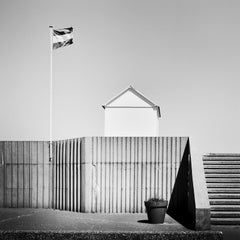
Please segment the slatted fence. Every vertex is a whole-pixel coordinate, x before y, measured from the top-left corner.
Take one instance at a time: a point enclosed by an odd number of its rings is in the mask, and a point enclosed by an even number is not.
[[[188,138],[180,137],[90,137],[82,139],[82,170],[82,208],[84,212],[121,213],[138,213],[145,212],[144,201],[150,198],[157,197],[163,198],[169,200],[172,191]]]
[[[54,209],[59,209],[64,210],[75,211],[80,212],[81,208],[80,202],[81,194],[81,139],[72,139],[68,140],[57,141],[53,143],[53,205],[52,205]]]
[[[0,142],[0,155],[1,159],[0,164],[0,207],[16,207],[51,208],[52,194],[52,170],[51,163],[49,163],[49,146],[48,142],[37,141],[33,142],[27,141],[7,141],[5,142]]]
[[[53,159],[51,163],[49,160],[49,142],[12,141],[6,142],[0,142],[0,207],[23,207],[50,208],[81,212],[123,213],[136,212],[145,212],[144,201],[151,197],[170,198],[175,181],[188,138],[184,137],[87,137],[81,138],[57,141],[53,142]]]

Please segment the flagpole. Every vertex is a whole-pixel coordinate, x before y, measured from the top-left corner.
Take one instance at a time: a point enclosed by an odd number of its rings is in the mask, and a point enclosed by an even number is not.
[[[49,121],[50,119],[49,138],[49,161],[52,161],[52,108],[53,102],[52,98],[53,92],[53,87],[52,66],[52,62],[53,56],[52,58],[53,44],[53,26],[49,26],[50,34],[50,110],[50,116]]]

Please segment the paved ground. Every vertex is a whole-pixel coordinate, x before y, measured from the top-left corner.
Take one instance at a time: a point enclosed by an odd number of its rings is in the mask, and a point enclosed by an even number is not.
[[[223,240],[240,240],[240,226],[212,226],[212,230],[215,231],[222,231],[223,233]]]
[[[219,233],[215,233],[211,231],[192,231],[187,229],[175,221],[170,216],[166,215],[164,224],[150,224],[148,223],[146,214],[90,214],[48,209],[36,209],[0,208],[0,239],[62,239],[101,239],[105,240],[116,239],[132,240],[143,239],[173,240],[177,239],[188,240],[221,240],[223,236]]]
[[[58,230],[73,231],[127,231],[131,232],[140,231],[149,231],[153,232],[166,231],[186,231],[187,229],[172,219],[170,216],[166,215],[164,224],[149,224],[147,221],[147,214],[90,214],[56,210],[40,209],[12,209],[14,208],[7,209],[5,208],[0,210],[0,230],[45,230],[54,231]]]

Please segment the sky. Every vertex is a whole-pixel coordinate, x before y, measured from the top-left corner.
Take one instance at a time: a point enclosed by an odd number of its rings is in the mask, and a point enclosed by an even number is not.
[[[49,117],[50,45],[49,24],[56,28],[73,27],[74,45],[53,51],[53,140],[88,136],[104,136],[104,110],[101,106],[127,87],[131,85],[161,107],[160,136],[189,136],[192,150],[201,154],[212,152],[240,152],[240,17],[239,13],[240,2],[231,0],[165,0],[70,0],[66,1],[6,0],[0,0],[0,27],[1,31],[0,54],[0,140],[49,140]]]

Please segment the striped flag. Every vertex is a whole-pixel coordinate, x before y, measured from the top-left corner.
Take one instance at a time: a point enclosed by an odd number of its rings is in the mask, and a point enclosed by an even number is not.
[[[56,29],[58,30],[53,29],[53,36],[52,41],[53,45],[53,49],[57,49],[58,48],[67,46],[73,44],[73,36],[72,31],[73,33],[73,29],[71,26],[70,28]]]

